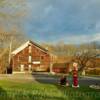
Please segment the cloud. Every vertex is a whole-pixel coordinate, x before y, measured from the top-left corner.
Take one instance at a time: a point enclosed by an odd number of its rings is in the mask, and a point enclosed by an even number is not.
[[[2,2],[0,2],[0,26],[3,27],[4,31],[4,32],[8,32],[10,31],[15,27],[17,27],[17,29],[20,29],[16,31],[21,31],[22,32],[23,31],[23,27],[21,26],[23,22],[27,17],[28,16],[28,12],[29,12],[26,5],[26,0],[9,0],[11,1],[7,0],[2,0]]]
[[[87,34],[75,35],[71,35],[62,37],[63,41],[65,41],[65,43],[79,44],[83,43],[87,43],[94,42],[95,41],[100,42],[100,33],[95,33],[93,34]]]
[[[100,11],[99,13],[100,5],[100,1],[98,0],[86,0],[82,1],[78,0],[54,0],[38,0],[36,3],[36,0],[33,0],[33,3],[31,0],[29,4],[28,2],[28,7],[30,8],[30,12],[31,12],[30,16],[28,20],[30,20],[34,23],[36,23],[31,27],[36,27],[37,31],[43,29],[43,32],[41,33],[48,33],[47,30],[47,25],[49,30],[49,32],[59,33],[59,31],[62,32],[77,33],[95,33],[95,31],[99,31],[96,27],[97,23],[100,22]],[[37,27],[34,25],[37,24],[39,25]],[[41,23],[41,27],[40,25]]]
[[[17,19],[17,17],[13,19],[11,19],[11,22],[8,20],[6,25],[4,24],[5,22],[5,20],[0,20],[1,24],[7,27],[10,26],[12,27],[13,25],[17,25],[30,37],[28,38],[32,38],[39,41],[58,41],[62,39],[66,42],[74,43],[76,40],[77,44],[79,41],[84,42],[93,40],[98,39],[98,38],[95,33],[100,33],[100,10],[99,12],[100,6],[100,0],[16,0],[12,0],[7,4],[11,5],[11,7],[6,6],[3,8],[1,9],[0,7],[0,12],[7,13],[8,15],[10,14],[16,16],[16,15],[20,16],[18,18],[20,19]],[[3,0],[7,2],[10,0]],[[11,26],[10,24],[13,24]],[[81,40],[79,39],[80,37],[81,39]],[[21,1],[22,3],[19,2]],[[11,11],[10,13],[8,12]]]

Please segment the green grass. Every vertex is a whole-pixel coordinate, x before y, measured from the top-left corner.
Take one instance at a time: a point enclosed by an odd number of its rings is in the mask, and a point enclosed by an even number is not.
[[[0,80],[0,100],[100,100],[100,91],[98,90],[91,89],[87,86],[83,86],[79,88],[76,89],[76,88],[60,86],[56,84],[55,85],[51,84],[46,84],[35,82],[22,81],[20,82],[21,81],[7,80]]]

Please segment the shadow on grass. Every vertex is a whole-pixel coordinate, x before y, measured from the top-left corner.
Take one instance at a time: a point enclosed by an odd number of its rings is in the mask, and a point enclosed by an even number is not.
[[[100,90],[96,90],[92,89],[87,86],[82,86],[78,88],[74,88],[71,86],[68,87],[64,86],[56,85],[56,86],[64,95],[65,96],[69,98],[70,100],[74,99],[75,100],[100,100]]]
[[[6,90],[4,90],[1,86],[0,89],[0,100],[12,100],[7,93]]]
[[[31,75],[36,78],[35,79],[35,80],[40,83],[46,84],[50,84],[54,85],[57,89],[57,90],[61,92],[62,96],[61,99],[59,96],[58,100],[61,100],[59,99],[64,100],[73,100],[71,99],[76,100],[100,100],[100,91],[91,89],[89,88],[89,84],[95,83],[97,81],[88,80],[90,81],[84,80],[79,80],[79,84],[81,84],[81,87],[79,88],[72,88],[71,85],[70,87],[62,86],[58,85],[59,77],[55,77],[47,75],[42,75],[44,74],[38,75],[39,74],[35,75]],[[70,78],[70,86],[71,84],[72,84],[72,80]]]

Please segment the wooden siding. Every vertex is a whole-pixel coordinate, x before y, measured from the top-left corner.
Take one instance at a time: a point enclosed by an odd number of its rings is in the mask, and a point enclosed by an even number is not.
[[[29,65],[31,65],[31,69],[32,71],[36,71],[38,67],[38,69],[41,68],[39,69],[44,69],[46,71],[49,69],[50,65],[50,55],[37,47],[33,45],[29,45],[24,49],[20,51],[20,52],[15,55],[13,55],[12,60],[12,67],[13,71],[16,71],[14,72],[19,71],[20,73],[21,69],[21,65],[24,65],[24,71],[29,71]],[[29,56],[31,56],[31,60],[33,61],[29,62]],[[40,62],[40,64],[35,64],[32,62]],[[28,46],[31,46],[31,53],[29,50],[30,47]]]

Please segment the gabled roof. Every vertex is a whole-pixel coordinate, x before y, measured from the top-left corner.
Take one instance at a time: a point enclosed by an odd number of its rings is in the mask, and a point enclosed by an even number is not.
[[[11,54],[15,55],[24,49],[29,45],[33,45],[37,48],[46,53],[48,53],[48,50],[47,50],[36,43],[32,41],[28,40],[30,41],[28,41],[15,50],[11,53]]]

